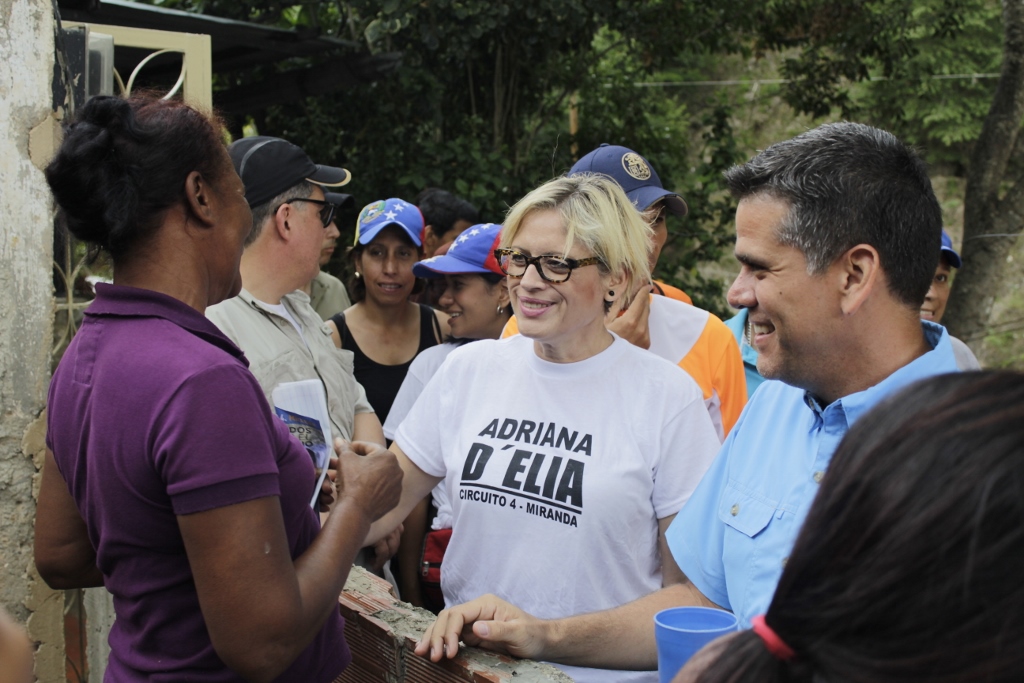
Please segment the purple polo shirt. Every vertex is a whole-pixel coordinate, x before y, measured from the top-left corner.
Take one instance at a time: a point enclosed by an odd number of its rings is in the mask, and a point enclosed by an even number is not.
[[[315,480],[310,456],[272,412],[241,351],[205,317],[179,300],[149,290],[98,284],[97,295],[53,377],[49,392],[47,443],[85,521],[107,589],[113,594],[116,618],[109,637],[111,649],[106,681],[236,681],[242,679],[226,667],[214,651],[205,625],[176,517],[267,496],[279,496],[292,559],[302,555],[319,531],[319,521],[307,503]],[[351,660],[339,611],[334,611],[314,641],[278,680],[287,681],[332,681]]]

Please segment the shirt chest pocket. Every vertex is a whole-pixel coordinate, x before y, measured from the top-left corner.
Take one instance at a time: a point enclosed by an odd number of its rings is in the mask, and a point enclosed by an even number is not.
[[[718,516],[723,523],[746,536],[754,538],[766,528],[776,512],[777,505],[766,502],[762,498],[757,498],[730,483],[724,491],[719,503]]]
[[[273,389],[281,383],[318,377],[311,361],[304,351],[297,348],[286,348],[280,353],[270,359],[250,359],[250,369],[261,385],[269,400]]]

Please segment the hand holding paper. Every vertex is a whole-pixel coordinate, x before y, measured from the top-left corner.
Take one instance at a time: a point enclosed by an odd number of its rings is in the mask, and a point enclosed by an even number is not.
[[[307,449],[313,461],[316,478],[315,484],[311,490],[310,506],[315,508],[328,468],[328,463],[330,458],[331,428],[323,384],[318,379],[281,383],[271,392],[276,414],[287,424],[291,433],[299,439]]]

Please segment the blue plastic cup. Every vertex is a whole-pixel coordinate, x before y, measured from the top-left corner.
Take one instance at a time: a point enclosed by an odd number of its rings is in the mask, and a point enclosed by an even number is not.
[[[718,609],[703,607],[676,607],[660,611],[654,616],[658,659],[659,683],[670,683],[679,671],[692,656],[706,644],[725,634],[738,630],[739,624],[737,617],[730,612]]]

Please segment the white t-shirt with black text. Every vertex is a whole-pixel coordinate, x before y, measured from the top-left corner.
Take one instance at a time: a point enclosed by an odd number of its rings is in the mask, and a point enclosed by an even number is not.
[[[617,337],[606,350],[581,362],[558,364],[537,357],[532,340],[519,335],[503,340],[482,340],[454,350],[431,379],[395,435],[396,444],[427,474],[443,477],[452,508],[453,534],[444,560],[442,587],[448,607],[491,592],[540,618],[554,618],[612,608],[661,588],[661,560],[657,549],[658,520],[675,514],[689,497],[721,446],[696,382],[679,367]],[[598,670],[558,665],[578,682],[657,681],[657,673]]]

